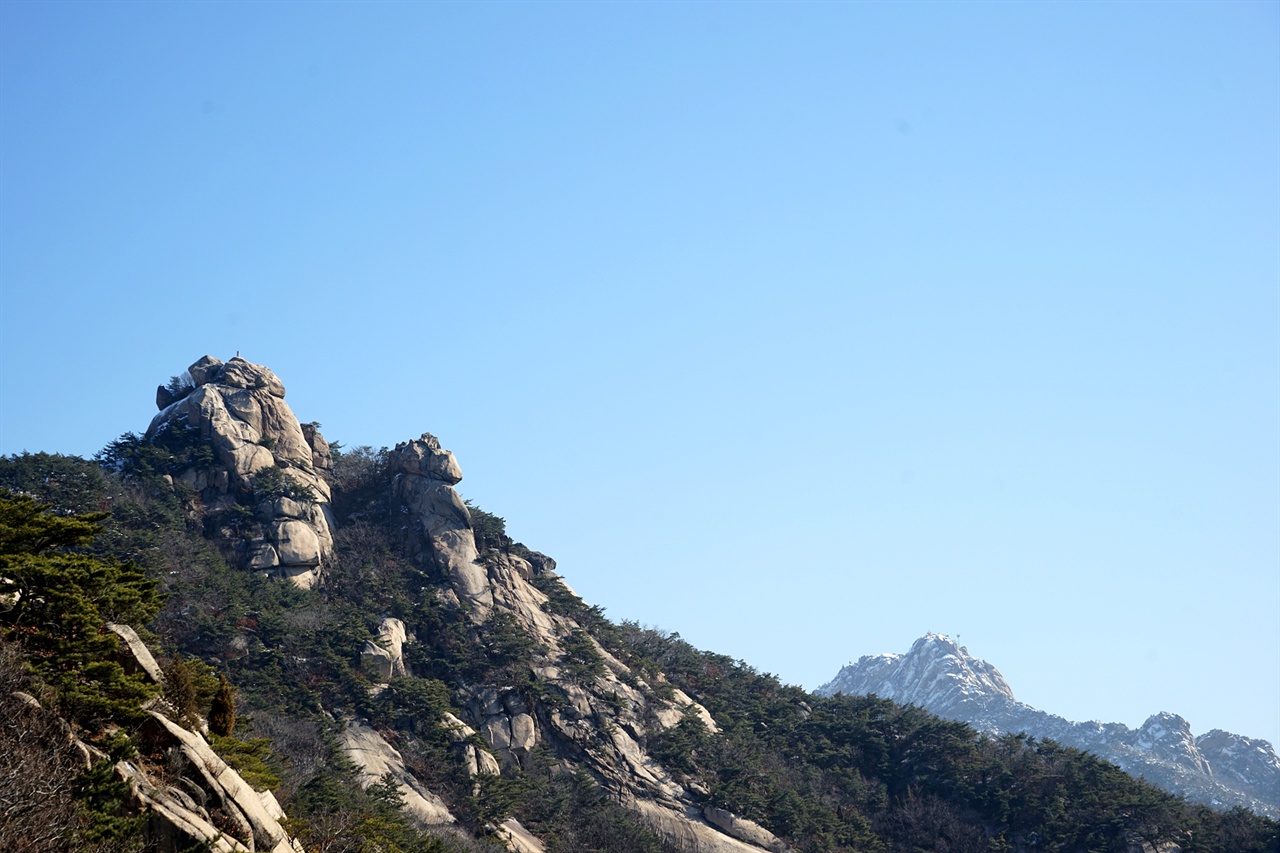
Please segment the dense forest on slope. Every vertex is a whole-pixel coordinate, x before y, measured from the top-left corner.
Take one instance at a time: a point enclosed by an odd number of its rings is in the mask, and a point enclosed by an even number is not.
[[[222,675],[236,689],[234,728],[211,738],[224,756],[260,785],[274,789],[305,849],[321,852],[479,850],[496,844],[495,827],[514,816],[552,851],[659,851],[674,848],[631,810],[575,744],[543,738],[529,756],[495,774],[469,775],[458,758],[465,744],[441,720],[467,717],[467,698],[492,685],[544,716],[573,711],[574,683],[598,690],[608,655],[622,663],[620,681],[657,701],[684,692],[709,712],[715,731],[692,704],[673,725],[641,727],[640,748],[696,798],[699,810],[742,816],[800,851],[1118,851],[1175,841],[1184,851],[1280,851],[1280,826],[1243,810],[1221,813],[1188,804],[1079,751],[1017,735],[993,739],[921,711],[874,698],[817,697],[725,656],[696,649],[673,634],[631,623],[614,624],[559,583],[550,561],[507,537],[502,518],[470,505],[470,524],[485,564],[513,555],[539,567],[531,581],[546,597],[545,610],[571,621],[556,679],[544,675],[547,650],[512,616],[499,610],[479,625],[442,593],[448,578],[415,555],[413,538],[389,492],[388,451],[362,447],[333,453],[334,556],[312,590],[241,568],[214,528],[224,532],[252,513],[252,503],[210,512],[195,490],[174,478],[207,451],[196,436],[172,433],[161,443],[126,434],[92,460],[40,453],[0,458],[5,531],[41,524],[66,527],[62,536],[39,545],[40,561],[6,536],[0,578],[10,593],[38,567],[49,591],[79,571],[87,578],[64,605],[81,620],[74,632],[25,618],[22,606],[0,611],[2,697],[20,687],[51,702],[113,758],[137,754],[136,720],[149,688],[109,665],[114,640],[103,627],[108,620],[134,622],[168,670],[168,705],[213,723]],[[146,836],[100,768],[76,775],[59,755],[56,734],[27,735],[46,762],[30,772],[69,780],[59,806],[72,826],[61,849],[143,850]],[[345,720],[365,720],[401,752],[410,771],[445,802],[458,823],[453,829],[424,831],[404,814],[394,785],[362,785],[336,742]],[[361,652],[388,616],[403,621],[414,641],[404,647],[406,672],[378,685],[360,664]],[[600,711],[587,720],[606,737],[614,719]],[[17,747],[13,726],[0,735],[7,755]],[[471,734],[472,747],[492,746]]]

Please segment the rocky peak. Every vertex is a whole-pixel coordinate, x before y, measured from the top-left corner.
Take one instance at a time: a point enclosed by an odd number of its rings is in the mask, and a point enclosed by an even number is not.
[[[1209,765],[1198,748],[1188,721],[1176,714],[1162,712],[1149,717],[1139,729],[1133,739],[1133,745],[1158,757],[1186,764],[1207,775],[1212,775]]]
[[[1213,769],[1215,777],[1224,782],[1248,791],[1259,798],[1280,801],[1280,760],[1269,741],[1246,737],[1218,729],[1214,729],[1196,738],[1196,745],[1200,753]]]
[[[1011,689],[993,665],[969,655],[966,649],[944,636],[930,633],[917,640],[908,653],[866,656],[840,670],[835,679],[814,691],[820,694],[874,695],[920,706],[942,717],[968,723],[976,729],[993,735],[1022,732],[1091,752],[1171,792],[1214,806],[1244,806],[1264,815],[1280,818],[1280,761],[1268,742],[1217,731],[1195,738],[1187,720],[1167,711],[1153,715],[1136,731],[1120,723],[1072,722],[1015,700]]]
[[[852,695],[873,694],[905,704],[959,706],[967,704],[981,704],[994,697],[1014,701],[1013,692],[998,670],[989,663],[971,656],[966,649],[945,635],[930,633],[917,640],[907,654],[885,654],[864,656],[841,670],[833,680],[815,691],[824,695],[843,693]]]
[[[323,474],[333,467],[328,445],[313,423],[304,428],[285,401],[285,387],[271,370],[238,357],[224,363],[208,354],[190,366],[178,381],[157,389],[159,411],[148,428],[147,437],[153,440],[166,430],[194,430],[193,437],[212,446],[214,462],[176,473],[175,480],[196,490],[206,509],[226,513],[251,508],[253,521],[238,520],[223,527],[224,540],[236,543],[246,567],[286,576],[302,587],[312,586],[332,551],[332,527],[328,512],[331,489]]]

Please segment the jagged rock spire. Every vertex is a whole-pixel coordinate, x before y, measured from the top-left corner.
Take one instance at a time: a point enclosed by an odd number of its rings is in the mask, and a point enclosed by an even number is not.
[[[284,575],[303,588],[313,585],[333,551],[332,527],[328,512],[331,488],[322,473],[333,468],[328,444],[314,426],[303,427],[285,401],[285,386],[270,369],[237,357],[225,363],[207,354],[189,367],[180,382],[157,388],[157,403],[160,408],[146,434],[153,439],[166,429],[194,428],[213,447],[214,463],[181,471],[175,479],[197,490],[207,509],[226,510],[249,501],[254,509],[254,521],[226,530],[227,538],[239,542],[246,567]]]

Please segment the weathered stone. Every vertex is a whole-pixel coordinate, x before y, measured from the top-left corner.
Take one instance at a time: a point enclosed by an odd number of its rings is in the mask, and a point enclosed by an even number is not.
[[[510,748],[522,761],[534,747],[537,741],[537,735],[534,720],[530,715],[521,713],[510,718]]]
[[[481,729],[482,736],[492,749],[500,751],[509,749],[511,745],[511,733],[510,720],[503,713],[485,721]]]
[[[514,716],[528,713],[528,707],[526,703],[519,693],[513,692],[509,692],[502,695],[502,707],[509,716]]]
[[[184,472],[178,479],[198,491],[206,509],[228,508],[257,488],[265,472],[279,473],[296,487],[292,497],[283,497],[259,506],[259,517],[267,526],[267,534],[244,550],[247,567],[262,570],[278,566],[320,566],[333,551],[332,522],[324,508],[330,498],[330,487],[315,465],[318,456],[331,468],[327,442],[316,433],[308,437],[284,400],[284,386],[270,369],[236,357],[225,364],[207,355],[188,369],[196,389],[166,406],[153,420],[146,434],[151,438],[172,425],[195,426],[213,447],[216,464]],[[278,572],[304,587],[314,583],[317,576],[311,572]],[[310,534],[294,527],[279,528],[279,521],[295,521],[310,529]],[[278,563],[272,564],[266,546],[274,546]],[[243,534],[228,525],[227,538]],[[262,496],[278,498],[278,491]]]
[[[241,389],[222,394],[224,403],[228,411],[232,416],[246,424],[261,436],[264,432],[262,407],[258,403],[253,392],[247,389]]]
[[[177,481],[191,488],[196,491],[202,491],[210,486],[208,470],[201,468],[192,468],[183,472],[178,476]]]
[[[461,478],[461,472],[451,454],[440,449],[438,440],[425,433],[422,438],[397,445],[389,459],[392,470],[398,472],[393,482],[393,492],[420,527],[430,545],[430,557],[449,577],[452,591],[470,607],[474,621],[481,622],[488,618],[493,602],[486,571],[480,566],[469,514],[464,503],[451,486]]]
[[[321,561],[321,548],[319,539],[313,529],[305,523],[297,520],[286,520],[274,522],[272,534],[281,565],[299,565],[310,566],[319,565]]]
[[[176,402],[179,398],[175,395],[164,385],[157,386],[156,397],[156,404],[158,409],[162,410]]]
[[[341,745],[348,758],[357,765],[361,786],[366,788],[373,783],[381,782],[386,773],[391,773],[404,800],[404,811],[420,824],[431,826],[454,824],[456,820],[442,800],[430,791],[406,769],[401,754],[383,739],[374,729],[360,721],[350,721],[341,736]]]
[[[187,770],[197,776],[196,780],[209,796],[234,823],[242,826],[246,836],[239,839],[247,844],[247,850],[301,851],[264,805],[258,794],[210,748],[200,735],[190,732],[159,714],[152,712],[151,718],[167,736],[177,743],[187,762]],[[173,798],[167,805],[170,810],[176,812],[179,801]],[[194,825],[194,815],[188,814],[183,817]],[[211,834],[207,838],[217,837]]]
[[[759,853],[761,848],[723,833],[704,821],[696,806],[689,806],[685,810],[663,805],[648,799],[633,798],[623,805],[637,813],[641,820],[664,839],[668,848],[693,853]]]
[[[393,659],[390,652],[372,641],[365,641],[361,653],[361,667],[367,677],[376,683],[387,683],[393,676]]]
[[[123,642],[124,664],[125,670],[130,673],[141,672],[146,674],[154,683],[162,685],[166,682],[163,673],[147,646],[143,642],[134,629],[127,625],[108,623],[106,627]]]
[[[461,469],[452,453],[442,449],[437,438],[429,433],[424,433],[420,439],[398,444],[395,450],[395,468],[401,471],[454,485],[462,479]]]
[[[272,396],[283,399],[285,395],[284,386],[272,371],[264,366],[255,364],[236,356],[223,365],[218,381],[222,384],[235,388],[245,388],[257,390],[264,390]]]
[[[462,500],[450,485],[442,481],[429,479],[417,475],[401,474],[395,481],[402,501],[417,517],[430,538],[451,530],[470,530],[470,515]]]
[[[229,469],[243,481],[247,481],[252,475],[275,467],[275,459],[270,450],[265,447],[255,444],[241,442],[228,451],[226,455],[229,459]]]
[[[333,460],[330,445],[314,423],[302,423],[301,427],[304,438],[312,450],[312,466],[319,471],[331,472],[333,468]]]
[[[372,641],[366,641],[361,654],[362,667],[367,675],[376,682],[383,683],[389,682],[393,678],[406,675],[406,670],[403,660],[403,646],[407,638],[403,622],[395,618],[387,618],[382,621],[377,638]]]
[[[530,833],[515,818],[508,818],[499,826],[497,834],[503,841],[512,853],[545,853],[546,849],[542,842]]]
[[[500,775],[501,771],[500,765],[496,758],[489,751],[482,749],[476,749],[476,755],[478,766],[478,774],[483,775]]]
[[[301,519],[310,518],[310,508],[304,504],[286,497],[279,497],[270,505],[274,517],[282,518]]]
[[[475,730],[451,713],[445,712],[441,718],[440,725],[446,732],[452,741],[456,743],[463,742],[468,738],[476,734]]]
[[[790,848],[774,835],[754,822],[740,817],[728,811],[707,805],[703,810],[703,817],[712,825],[724,832],[740,840],[748,842],[775,853],[786,853]]]
[[[469,743],[464,745],[463,750],[463,764],[469,776],[474,777],[479,774],[477,752],[475,745]]]
[[[278,566],[280,562],[276,549],[268,543],[259,543],[251,549],[248,559],[248,567],[255,570],[271,569]]]
[[[210,355],[205,355],[189,367],[187,372],[191,379],[194,386],[201,386],[216,380],[224,363]]]
[[[272,571],[273,576],[287,579],[300,589],[308,590],[314,587],[320,578],[320,566],[284,566]]]

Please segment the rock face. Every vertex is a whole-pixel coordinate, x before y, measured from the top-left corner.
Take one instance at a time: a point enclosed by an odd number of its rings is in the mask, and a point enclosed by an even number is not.
[[[201,736],[185,729],[158,713],[152,712],[151,719],[140,734],[142,743],[151,749],[169,752],[169,766],[177,769],[177,775],[168,785],[154,781],[132,764],[122,761],[117,766],[117,772],[128,782],[136,797],[153,811],[153,823],[168,823],[168,834],[211,844],[215,850],[240,851],[271,851],[275,853],[302,853],[302,846],[289,836],[279,822],[284,815],[270,792],[257,792],[214,752]],[[209,816],[216,810],[222,817],[222,829],[215,827]]]
[[[1195,738],[1186,720],[1171,712],[1153,715],[1136,731],[1120,723],[1072,722],[1017,701],[1005,680],[991,664],[975,658],[948,637],[931,633],[916,641],[908,653],[865,656],[841,670],[833,680],[814,691],[822,695],[874,695],[923,708],[945,718],[965,722],[982,732],[995,734],[1023,732],[1091,752],[1167,790],[1216,807],[1243,806],[1271,818],[1280,818],[1280,761],[1269,743],[1216,730]]]
[[[461,470],[451,452],[441,449],[438,439],[426,432],[421,438],[398,444],[389,457],[391,470],[395,472],[392,487],[394,495],[414,520],[425,543],[424,552],[450,580],[453,591],[461,602],[471,609],[475,621],[483,622],[493,608],[493,594],[485,568],[480,565],[469,510],[453,488],[462,478]]]
[[[222,538],[237,543],[246,567],[286,577],[305,589],[315,584],[334,547],[329,512],[330,488],[323,474],[333,468],[328,445],[314,425],[302,426],[284,400],[285,387],[270,369],[236,357],[225,363],[207,355],[190,366],[184,375],[190,382],[175,390],[161,386],[157,391],[157,403],[161,409],[146,432],[151,441],[200,441],[212,448],[212,460],[177,473],[174,480],[197,491],[206,509],[226,515]]]
[[[425,826],[453,825],[457,821],[443,801],[419,782],[406,768],[401,754],[364,721],[352,720],[341,734],[342,750],[358,768],[362,788],[380,781],[390,772],[404,800],[405,811],[415,820]]]

